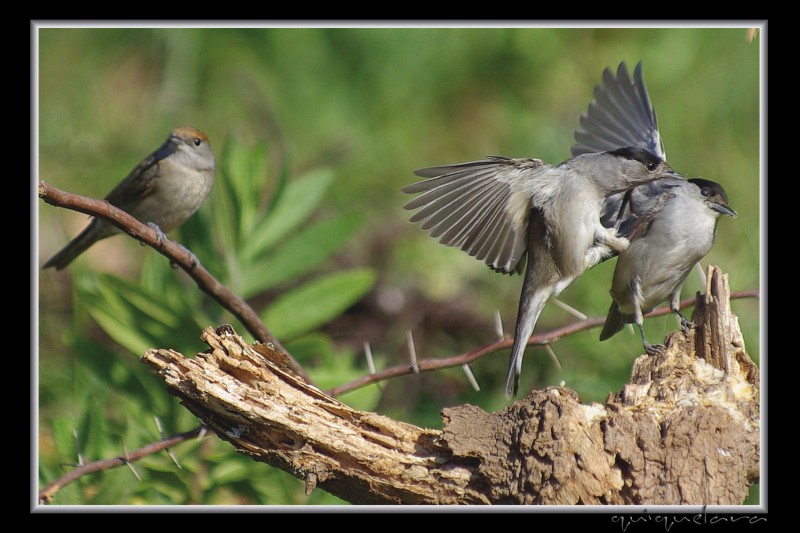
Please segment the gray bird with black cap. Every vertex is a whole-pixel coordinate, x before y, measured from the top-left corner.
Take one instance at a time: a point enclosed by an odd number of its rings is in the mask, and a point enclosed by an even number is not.
[[[515,159],[492,157],[480,161],[422,169],[414,173],[426,180],[404,187],[403,192],[420,195],[405,205],[405,209],[419,209],[411,218],[443,244],[460,248],[500,273],[525,272],[505,390],[507,398],[517,392],[524,351],[545,303],[552,297],[558,295],[585,271],[611,255],[625,251],[630,243],[614,225],[604,226],[600,219],[607,199],[641,185],[667,178],[683,179],[659,154],[637,143],[602,151],[588,151],[557,165],[550,165],[539,159]],[[644,121],[656,119],[643,84],[632,91],[638,113],[644,113]]]

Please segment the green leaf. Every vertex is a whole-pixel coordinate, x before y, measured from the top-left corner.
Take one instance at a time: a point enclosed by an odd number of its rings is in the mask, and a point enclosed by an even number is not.
[[[288,340],[315,329],[333,319],[364,296],[372,287],[376,280],[376,273],[372,269],[362,268],[335,273],[310,282],[288,292],[277,299],[262,313],[262,319],[273,335],[282,340]]]
[[[252,474],[253,464],[249,461],[242,461],[235,457],[229,459],[221,462],[213,466],[209,471],[209,480],[216,485],[224,485],[248,479]]]
[[[240,142],[234,140],[226,145],[224,182],[229,186],[232,204],[237,215],[238,229],[236,234],[242,243],[250,233],[259,216],[259,199],[263,190],[261,184],[267,175],[266,160],[266,148],[263,144],[248,148]]]
[[[97,280],[96,292],[81,294],[87,305],[87,310],[92,317],[108,335],[121,345],[132,352],[139,355],[154,345],[155,340],[159,338],[158,332],[154,332],[152,326],[159,322],[158,318],[154,319],[145,311],[137,307],[129,297],[132,291],[128,291],[121,280],[116,280],[109,276],[100,276]],[[152,309],[151,302],[146,302],[141,293],[135,300],[144,304],[145,309]],[[172,318],[160,317],[172,322]]]
[[[149,336],[145,335],[114,313],[105,308],[98,306],[93,306],[89,308],[89,313],[101,328],[112,338],[118,343],[133,353],[141,355],[149,348],[153,347],[153,343]]]
[[[314,210],[318,207],[333,179],[333,175],[330,170],[320,169],[308,173],[290,182],[286,187],[280,199],[271,212],[255,226],[247,238],[245,254],[245,261],[251,258],[260,256],[311,215]]]
[[[52,421],[51,429],[54,443],[58,452],[61,456],[64,462],[77,462],[77,455],[75,435],[73,431],[75,429],[75,423],[72,419],[57,418]]]
[[[207,202],[210,204],[211,210],[210,220],[213,236],[224,236],[226,244],[234,248],[238,247],[241,224],[239,200],[237,193],[237,188],[234,184],[236,174],[248,172],[240,160],[243,149],[238,142],[234,139],[234,135],[229,135],[221,151],[222,157],[218,159],[217,173],[214,185]]]
[[[174,274],[169,266],[169,260],[157,253],[150,253],[145,258],[142,264],[142,268],[139,276],[141,287],[151,293],[164,293],[169,292],[169,288],[175,281]]]
[[[334,220],[323,221],[309,227],[295,237],[291,239],[267,257],[250,265],[243,277],[242,291],[245,297],[249,297],[258,292],[275,286],[290,279],[294,279],[310,271],[343,246],[361,224],[361,216],[357,212]]]
[[[78,290],[89,314],[101,327],[104,331],[118,343],[135,354],[140,355],[149,348],[162,347],[167,343],[169,347],[182,350],[198,345],[198,333],[192,317],[192,309],[176,305],[181,299],[176,297],[172,308],[164,302],[170,299],[163,293],[152,293],[127,281],[108,275],[98,276],[92,283],[81,284]],[[179,286],[173,285],[172,290],[180,290]]]
[[[104,409],[107,407],[101,398],[93,397],[88,397],[87,402],[86,409],[82,414],[81,422],[77,426],[77,450],[85,458],[101,457],[106,453],[108,444],[111,437],[109,430],[110,423],[105,417]]]
[[[290,181],[288,161],[284,160],[277,177],[277,182],[272,195],[269,201],[266,209],[268,213],[273,211],[278,203],[279,203],[285,192],[286,188]]]
[[[172,310],[165,306],[163,299],[163,294],[146,292],[137,284],[131,283],[115,276],[103,275],[100,279],[99,287],[102,295],[109,301],[118,301],[124,306],[135,310],[157,322],[172,328],[176,327],[180,324],[180,320]]]

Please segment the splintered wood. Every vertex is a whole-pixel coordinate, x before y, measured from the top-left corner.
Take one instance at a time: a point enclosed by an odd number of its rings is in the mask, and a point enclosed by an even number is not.
[[[747,354],[737,320],[730,310],[727,278],[717,267],[709,267],[707,292],[699,296],[693,318],[696,328],[669,334],[663,355],[639,357],[634,364],[631,382],[604,404],[583,405],[574,391],[558,387],[533,391],[525,398],[493,414],[468,404],[443,410],[444,430],[421,428],[377,414],[355,410],[306,383],[289,368],[286,357],[267,344],[249,345],[228,326],[206,329],[201,336],[211,349],[190,358],[169,349],[148,350],[141,359],[152,367],[182,404],[238,451],[305,480],[307,493],[318,487],[354,504],[741,504],[759,476],[759,372]]]

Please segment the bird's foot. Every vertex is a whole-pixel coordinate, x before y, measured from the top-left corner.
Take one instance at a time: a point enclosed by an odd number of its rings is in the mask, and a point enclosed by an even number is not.
[[[147,222],[147,226],[154,230],[156,232],[159,243],[159,247],[163,249],[165,245],[167,239],[166,235],[157,224],[152,222]]]
[[[646,341],[643,344],[646,353],[651,356],[659,356],[664,354],[666,350],[665,345],[661,344],[651,344]]]
[[[596,231],[594,241],[594,245],[603,244],[607,245],[612,250],[617,253],[623,253],[630,245],[630,240],[626,237],[622,235],[618,235],[617,230],[612,228],[603,228],[604,231]]]
[[[589,249],[585,255],[583,263],[583,269],[588,270],[614,254],[611,248],[604,244],[595,244]]]
[[[681,315],[680,320],[681,328],[684,333],[688,332],[691,329],[697,328],[696,324]]]
[[[628,249],[630,245],[630,240],[623,236],[619,236],[608,242],[611,248],[618,253],[621,253]]]

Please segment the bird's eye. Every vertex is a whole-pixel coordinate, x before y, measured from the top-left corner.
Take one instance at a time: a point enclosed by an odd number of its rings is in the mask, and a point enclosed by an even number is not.
[[[701,189],[701,195],[705,197],[708,197],[711,193],[708,187],[704,187],[702,188]]]
[[[202,140],[201,139],[196,137],[197,138],[194,138],[193,142],[195,146],[199,146],[202,144]]]
[[[646,166],[647,170],[651,172],[655,170],[658,166],[658,164],[657,163],[653,161],[648,161],[650,162],[647,162],[645,166]]]

